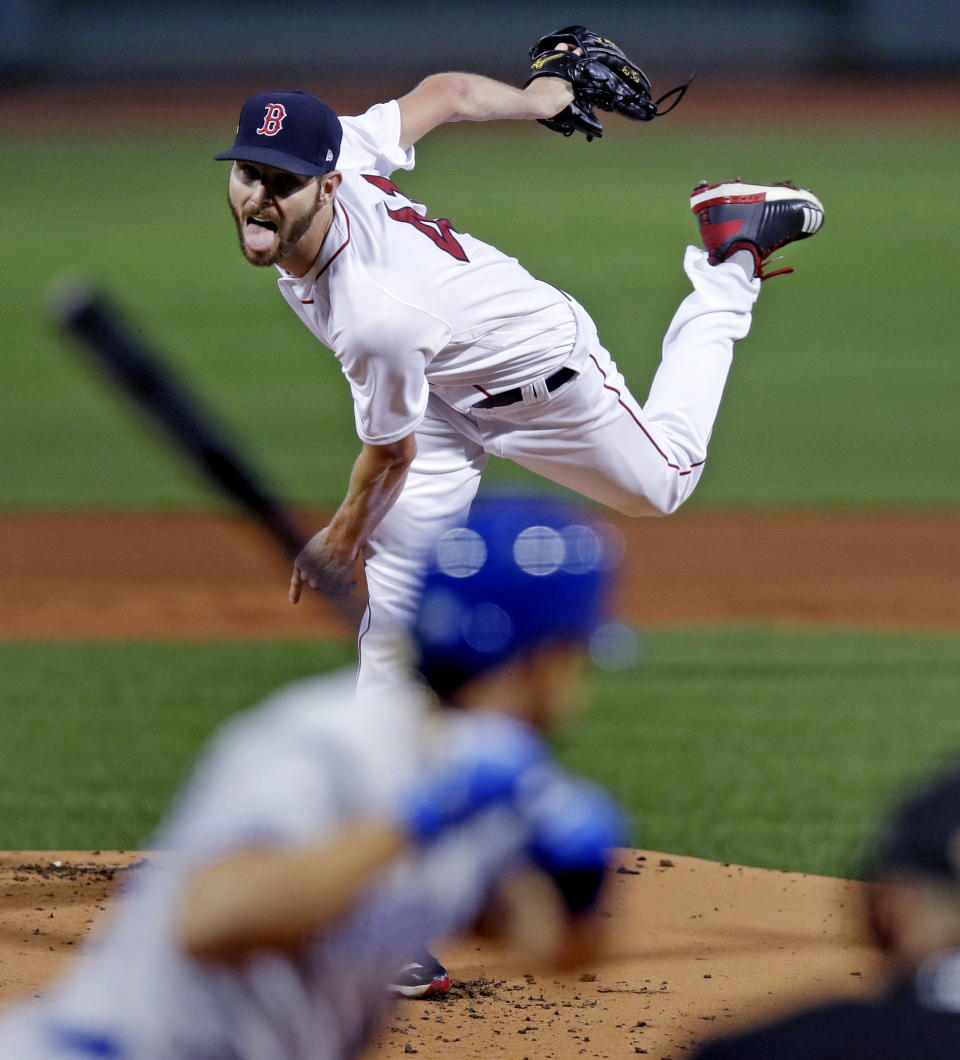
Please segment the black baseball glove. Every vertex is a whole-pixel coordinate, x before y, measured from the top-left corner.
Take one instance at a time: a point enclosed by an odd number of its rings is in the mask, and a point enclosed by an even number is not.
[[[540,76],[558,76],[569,82],[574,92],[574,101],[556,116],[540,120],[541,124],[566,136],[578,131],[584,133],[588,141],[602,135],[602,126],[593,108],[621,114],[633,120],[649,121],[670,111],[680,102],[690,82],[674,88],[656,100],[652,99],[650,81],[613,41],[595,34],[578,24],[564,28],[540,38],[528,52],[533,60],[525,86]],[[672,96],[676,97],[668,107],[660,110],[660,105]]]

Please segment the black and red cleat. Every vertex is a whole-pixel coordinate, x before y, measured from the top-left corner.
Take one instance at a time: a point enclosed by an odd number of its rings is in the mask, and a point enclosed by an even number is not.
[[[408,963],[395,974],[389,988],[390,993],[395,996],[416,999],[441,995],[447,992],[451,985],[449,974],[440,962],[426,950],[417,959]]]
[[[754,257],[755,275],[761,279],[793,271],[791,267],[765,273],[763,267],[772,253],[789,243],[812,236],[821,228],[824,213],[823,206],[816,196],[787,182],[770,185],[754,185],[735,180],[717,184],[700,183],[691,194],[691,209],[697,214],[701,236],[710,263],[716,265],[726,260],[738,250],[748,250]]]

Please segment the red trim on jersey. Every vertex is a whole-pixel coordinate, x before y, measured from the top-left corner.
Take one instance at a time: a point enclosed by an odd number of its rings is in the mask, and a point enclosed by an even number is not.
[[[603,387],[617,395],[619,405],[627,412],[644,434],[656,451],[665,461],[669,467],[677,471],[680,477],[692,474],[693,468],[701,466],[706,461],[701,461],[692,465],[689,470],[680,470],[679,465],[672,463],[628,405],[623,400],[620,390],[606,382],[606,374],[597,361],[591,353],[590,358],[604,380]]]
[[[347,235],[345,240],[341,246],[334,252],[323,267],[317,274],[315,280],[320,278],[336,258],[346,247],[350,243],[351,237],[350,219],[349,214],[342,204],[339,204],[344,214],[346,221]]]
[[[491,393],[486,390],[485,388],[478,384],[472,384],[474,388],[480,391],[487,397],[492,397]]]

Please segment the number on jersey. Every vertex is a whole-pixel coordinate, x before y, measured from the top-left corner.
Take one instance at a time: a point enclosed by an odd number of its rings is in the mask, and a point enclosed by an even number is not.
[[[429,238],[436,246],[456,259],[465,262],[469,260],[462,246],[453,234],[455,230],[451,222],[445,218],[432,219],[421,216],[411,205],[395,209],[387,208],[388,215],[394,220],[412,225],[415,229]],[[389,179],[381,176],[364,174],[364,179],[388,195],[396,195],[405,198],[402,191]]]

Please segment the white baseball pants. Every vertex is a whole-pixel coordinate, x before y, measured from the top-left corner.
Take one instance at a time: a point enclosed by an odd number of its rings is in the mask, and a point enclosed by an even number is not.
[[[428,551],[444,527],[465,516],[477,491],[489,454],[503,457],[629,516],[668,514],[676,510],[697,486],[732,359],[734,343],[747,335],[760,284],[734,262],[710,267],[705,250],[690,246],[683,263],[694,288],[677,309],[663,342],[662,358],[643,407],[635,400],[586,312],[574,302],[580,332],[570,362],[578,367],[579,375],[534,404],[522,403],[461,414],[432,394],[426,417],[416,433],[418,450],[400,497],[370,538],[364,562],[370,602],[360,630],[358,687],[366,691],[390,688],[405,661],[396,632],[410,621]]]

